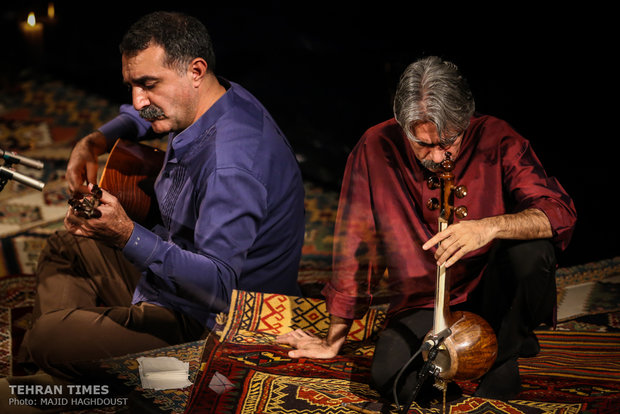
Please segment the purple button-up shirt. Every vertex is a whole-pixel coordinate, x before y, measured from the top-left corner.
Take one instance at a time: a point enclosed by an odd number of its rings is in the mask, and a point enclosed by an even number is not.
[[[133,303],[150,302],[182,312],[211,327],[217,313],[228,309],[232,289],[298,295],[297,275],[304,234],[304,193],[300,170],[293,152],[287,140],[265,108],[246,90],[239,85],[222,81],[228,87],[226,93],[196,122],[180,133],[170,135],[164,165],[155,183],[155,191],[163,224],[149,230],[136,223],[131,237],[123,250],[126,257],[144,273],[134,293]],[[109,140],[144,135],[149,126],[130,105],[123,105],[119,116],[99,129]]]

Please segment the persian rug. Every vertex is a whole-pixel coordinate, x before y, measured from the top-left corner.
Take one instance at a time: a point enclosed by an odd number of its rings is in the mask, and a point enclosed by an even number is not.
[[[331,360],[293,359],[287,356],[288,349],[274,344],[275,336],[293,329],[300,328],[316,334],[325,334],[329,319],[323,300],[318,299],[239,292],[235,292],[226,325],[219,339],[212,338],[205,348],[200,369],[185,413],[212,412],[304,412],[331,412],[345,402],[361,402],[378,396],[367,384],[366,375],[369,370],[374,340],[384,321],[384,313],[372,309],[363,320],[356,321],[349,335],[342,355]],[[218,390],[217,381],[230,386]],[[309,406],[298,406],[301,401],[309,402]],[[274,404],[266,406],[265,396]],[[311,411],[313,406],[321,411]]]
[[[126,388],[130,390],[129,404],[145,412],[161,412],[161,410],[179,413],[184,411],[190,393],[190,389],[157,391],[142,389],[136,358],[143,356],[173,356],[190,364],[190,381],[195,383],[202,374],[201,370],[207,356],[221,341],[218,337],[223,337],[241,353],[237,358],[242,362],[244,357],[252,364],[260,366],[267,365],[270,358],[274,359],[274,369],[279,357],[286,353],[285,348],[273,346],[273,338],[280,332],[292,327],[305,329],[317,333],[324,332],[328,326],[328,317],[323,300],[306,299],[281,295],[267,295],[242,292],[235,292],[236,299],[231,306],[230,314],[237,317],[225,319],[226,323],[215,327],[214,332],[206,341],[200,341],[104,361],[101,366]],[[341,371],[340,377],[345,379],[357,371],[355,359],[366,365],[364,373],[368,369],[369,357],[372,353],[374,337],[382,325],[384,313],[374,310],[367,314],[365,318],[356,322],[348,337],[350,343],[344,348],[352,361],[342,361],[338,370],[333,363],[332,372]],[[313,365],[318,372],[329,365],[321,361],[308,360],[305,365],[308,370]],[[254,352],[246,353],[248,345],[252,346]],[[240,372],[239,377],[245,376],[245,372]],[[299,364],[290,364],[294,369]],[[266,350],[261,353],[261,346]]]
[[[33,275],[16,275],[0,278],[0,376],[21,375],[26,374],[19,367],[14,366],[12,356],[16,354],[24,334],[29,325],[32,309],[34,303],[35,279]]]
[[[381,401],[375,391],[368,386],[368,375],[376,337],[384,322],[384,312],[374,308],[364,320],[356,321],[341,355],[330,360],[292,359],[287,356],[288,347],[274,344],[274,336],[298,327],[322,335],[328,327],[328,317],[323,300],[242,292],[235,292],[228,316],[221,320],[208,339],[107,360],[101,363],[115,389],[120,390],[128,396],[128,407],[109,407],[109,411],[127,409],[143,413],[274,413],[287,412],[320,413],[353,413],[347,404],[382,413],[396,412],[395,407]],[[620,402],[620,333],[537,331],[542,351],[537,357],[519,360],[524,388],[517,399],[506,402],[470,397],[476,386],[476,382],[458,382],[465,394],[460,399],[450,402],[446,412],[465,413],[616,413]],[[188,388],[156,391],[142,388],[137,359],[141,357],[172,356],[190,364],[188,379],[194,384]],[[408,413],[438,413],[444,408],[439,400],[425,409],[413,403]]]
[[[11,374],[11,349],[12,345],[11,340],[11,309],[4,307],[0,307],[0,370],[5,373]]]
[[[338,202],[338,194],[333,191],[327,191],[322,188],[311,183],[305,183],[305,232],[298,277],[301,288],[305,297],[321,298],[322,296],[320,292],[325,282],[331,276],[333,235]]]
[[[186,413],[250,413],[259,412],[348,413],[353,412],[344,404],[353,404],[371,411],[382,412],[395,412],[395,407],[380,401],[378,395],[367,385],[374,340],[384,321],[384,313],[374,308],[364,321],[358,321],[349,337],[342,355],[328,360],[292,359],[287,356],[288,348],[273,343],[274,336],[299,327],[320,335],[325,334],[328,325],[324,302],[314,299],[236,292],[226,325],[220,337],[207,342],[200,367],[186,407]],[[503,402],[470,397],[476,383],[460,383],[466,394],[448,405],[447,412],[532,413],[576,413],[590,407],[592,413],[602,413],[620,403],[620,384],[615,380],[620,372],[617,360],[620,338],[617,334],[592,334],[576,337],[563,332],[543,332],[539,336],[544,351],[540,356],[523,361],[524,390],[515,401]],[[427,413],[441,411],[441,401],[429,408],[423,408],[413,404],[409,413]],[[589,356],[597,361],[584,365]],[[602,379],[601,372],[614,373]],[[578,370],[581,376],[573,375]]]
[[[519,369],[521,374],[523,389],[518,398],[522,401],[557,402],[582,404],[581,412],[600,413],[616,413],[620,407],[620,333],[548,331],[538,330],[536,334],[541,346],[541,353],[534,358],[519,358]],[[464,392],[471,393],[475,390],[475,383],[461,382],[460,384]]]

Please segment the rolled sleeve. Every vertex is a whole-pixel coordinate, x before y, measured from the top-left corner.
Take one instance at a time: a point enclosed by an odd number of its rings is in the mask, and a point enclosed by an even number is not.
[[[559,200],[548,197],[543,197],[530,203],[531,208],[536,208],[543,212],[548,218],[553,234],[553,239],[556,245],[559,249],[563,250],[568,246],[573,234],[577,218],[577,214],[571,199],[565,200]]]
[[[517,212],[532,208],[539,209],[548,217],[553,233],[552,239],[557,248],[564,250],[570,242],[576,222],[577,214],[573,201],[558,181],[553,177],[548,176],[540,161],[534,152],[528,141],[521,139],[518,145],[514,145],[505,150],[507,167],[505,167],[505,182],[516,203],[513,211]]]

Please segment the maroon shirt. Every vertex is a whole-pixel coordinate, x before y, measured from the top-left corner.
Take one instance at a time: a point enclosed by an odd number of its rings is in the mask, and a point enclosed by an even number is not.
[[[411,307],[433,307],[435,290],[436,262],[433,256],[436,248],[425,251],[420,247],[438,231],[438,212],[429,210],[425,205],[431,197],[439,197],[439,189],[429,190],[426,182],[430,173],[419,164],[403,131],[394,118],[368,129],[349,156],[342,184],[335,232],[333,276],[323,290],[330,314],[349,319],[361,318],[371,304],[376,286],[386,271],[390,294],[390,311]],[[477,219],[536,208],[544,212],[549,219],[553,232],[552,240],[559,249],[565,249],[570,239],[577,219],[573,202],[556,179],[548,176],[528,142],[503,121],[489,116],[475,116],[465,132],[460,152],[455,159],[455,185],[465,184],[469,193],[464,199],[456,199],[455,206],[466,205],[469,214],[464,220]],[[452,267],[451,304],[465,301],[480,279],[491,244],[466,255]]]

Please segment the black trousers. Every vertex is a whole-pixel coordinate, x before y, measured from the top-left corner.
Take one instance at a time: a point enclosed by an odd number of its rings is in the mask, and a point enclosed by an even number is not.
[[[495,331],[498,342],[498,354],[494,367],[511,358],[518,358],[525,340],[540,323],[553,323],[556,300],[556,289],[555,280],[556,258],[554,247],[548,240],[536,240],[532,241],[502,241],[496,244],[490,252],[489,261],[479,285],[466,302],[451,309],[476,313],[485,319]],[[433,309],[407,309],[391,317],[377,342],[371,371],[372,385],[385,399],[393,400],[392,388],[396,376],[403,366],[420,347],[425,336],[432,328],[433,320]],[[423,362],[422,356],[418,356],[410,365],[400,378],[397,387],[397,395],[400,403],[406,403],[410,398],[417,383],[417,374]],[[429,391],[432,386],[432,379],[423,385],[419,395]]]

